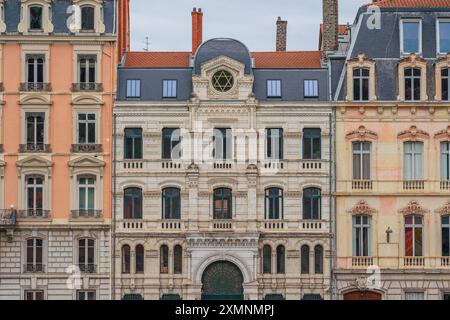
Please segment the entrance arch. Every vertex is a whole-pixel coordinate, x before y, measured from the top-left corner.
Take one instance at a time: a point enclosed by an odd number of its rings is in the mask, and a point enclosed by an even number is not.
[[[379,293],[371,291],[353,291],[348,293],[344,294],[344,300],[382,300],[382,295]]]
[[[208,266],[203,273],[202,278],[202,300],[243,300],[243,286],[244,278],[240,269],[234,263],[227,261],[216,261]]]

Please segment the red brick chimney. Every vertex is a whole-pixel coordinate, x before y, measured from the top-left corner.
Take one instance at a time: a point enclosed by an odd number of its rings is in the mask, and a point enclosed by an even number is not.
[[[278,19],[276,23],[277,27],[276,38],[276,51],[286,51],[287,47],[287,26],[288,22],[284,20],[282,20],[280,16]]]
[[[337,49],[338,45],[338,0],[323,0],[323,25],[322,44],[323,56],[325,57],[326,52],[333,51]]]
[[[130,9],[129,11],[130,4],[130,0],[119,0],[118,5],[118,61],[121,62],[124,52],[130,51]]]
[[[203,13],[200,7],[197,11],[197,9],[193,7],[192,16],[192,54],[195,54],[199,46],[202,44],[203,40]]]

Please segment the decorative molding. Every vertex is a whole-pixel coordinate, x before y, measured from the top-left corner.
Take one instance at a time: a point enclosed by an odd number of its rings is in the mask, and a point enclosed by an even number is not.
[[[420,98],[420,102],[421,101],[427,100],[427,64],[426,60],[419,56],[415,53],[411,53],[408,57],[401,59],[398,66],[398,78],[397,78],[399,82],[398,87],[399,88],[398,95],[398,101],[405,101],[405,85],[404,68],[421,68]]]
[[[364,68],[369,69],[369,101],[373,101],[377,100],[376,91],[376,82],[375,61],[372,59],[366,57],[365,53],[359,53],[357,57],[349,60],[347,63],[347,98],[346,96],[347,101],[353,101],[353,68]],[[359,111],[362,115],[365,112],[364,107],[362,107]]]
[[[347,211],[349,213],[353,215],[371,215],[377,213],[377,210],[369,206],[367,202],[364,200],[360,200],[353,208]]]
[[[346,139],[349,140],[365,141],[368,140],[376,140],[378,139],[378,135],[374,132],[365,128],[364,126],[360,126],[357,130],[354,130],[346,134]]]
[[[428,213],[429,211],[421,206],[417,200],[412,200],[414,201],[410,201],[407,206],[399,210],[399,214],[400,213],[404,215],[409,215],[418,214],[422,215]]]
[[[446,140],[450,141],[450,126],[447,127],[447,128],[440,131],[435,134],[434,137],[436,139],[442,140]]]
[[[398,139],[416,141],[419,140],[427,139],[431,136],[426,132],[417,128],[417,127],[413,125],[413,126],[410,127],[410,129],[403,131],[398,134]]]
[[[187,245],[192,248],[199,247],[216,247],[220,248],[241,247],[249,247],[258,248],[258,239],[253,237],[251,238],[246,238],[242,237],[238,238],[220,237],[213,238],[191,238],[187,240]]]
[[[450,68],[450,53],[449,53],[444,57],[442,57],[436,60],[435,67],[435,83],[436,87],[435,94],[435,100],[440,101],[442,100],[442,78],[441,69],[446,68]]]
[[[450,201],[448,201],[445,205],[435,210],[436,213],[442,215],[450,215]]]

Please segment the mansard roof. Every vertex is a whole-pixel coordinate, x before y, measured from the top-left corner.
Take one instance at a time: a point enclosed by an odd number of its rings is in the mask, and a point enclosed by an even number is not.
[[[450,8],[450,0],[382,0],[375,3],[372,2],[364,5],[364,7],[369,7],[367,6],[375,5],[382,8]]]

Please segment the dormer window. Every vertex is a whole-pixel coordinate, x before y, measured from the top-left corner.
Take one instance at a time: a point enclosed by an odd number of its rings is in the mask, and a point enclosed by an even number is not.
[[[438,24],[439,31],[438,34],[439,34],[438,47],[439,48],[438,53],[445,54],[450,52],[450,22],[449,18],[444,20],[440,20]]]
[[[422,53],[421,28],[421,21],[412,19],[406,19],[401,21],[401,53],[403,54],[418,53]]]
[[[43,13],[43,8],[40,6],[30,6],[29,9],[29,27],[30,31],[40,31],[43,29],[42,26],[42,21],[43,21],[42,17]]]
[[[84,31],[94,31],[95,29],[95,11],[94,7],[88,6],[84,6],[82,7],[81,8],[81,30]]]
[[[405,92],[405,100],[408,101],[417,101],[421,100],[421,69],[419,68],[407,68],[404,70]]]
[[[449,78],[450,68],[445,68],[441,69],[441,79],[442,85],[441,83],[442,89],[442,100],[445,101],[450,101],[450,83]]]

